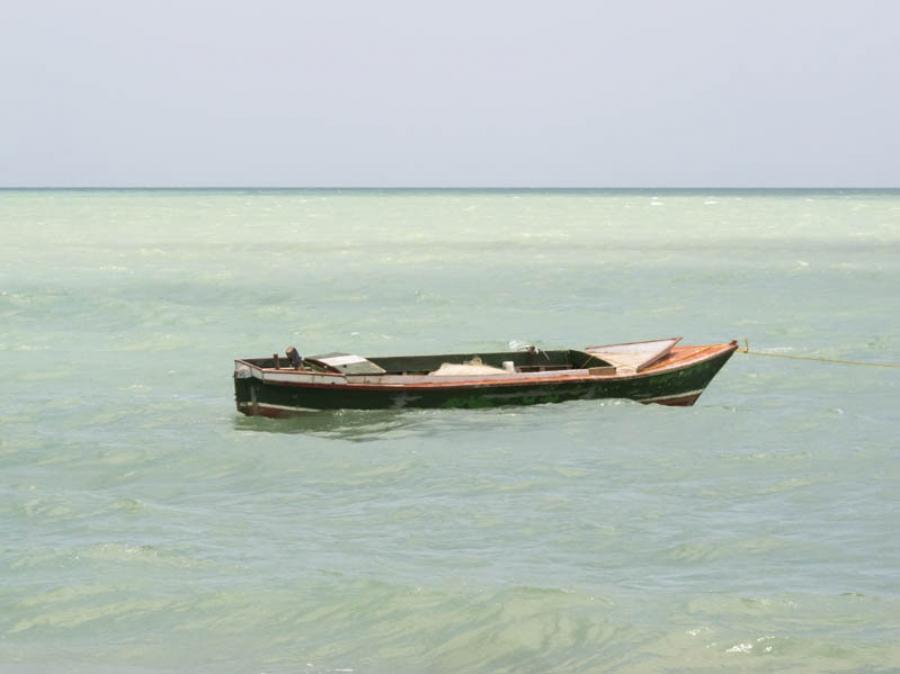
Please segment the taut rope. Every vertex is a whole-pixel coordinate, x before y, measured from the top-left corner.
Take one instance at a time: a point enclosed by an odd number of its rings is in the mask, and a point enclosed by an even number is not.
[[[777,358],[796,360],[811,361],[836,364],[873,367],[894,368],[900,369],[900,363],[883,363],[842,359],[834,359],[818,357],[782,354],[750,350],[749,340],[744,338],[744,348],[739,348],[737,352],[749,355]]]

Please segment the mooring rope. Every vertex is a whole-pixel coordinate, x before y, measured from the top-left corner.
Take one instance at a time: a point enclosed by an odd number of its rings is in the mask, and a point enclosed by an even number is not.
[[[738,353],[750,355],[795,360],[812,361],[835,364],[890,368],[896,368],[900,369],[900,363],[885,363],[840,359],[836,359],[808,356],[801,356],[750,350],[749,340],[744,338],[744,347],[738,349]]]

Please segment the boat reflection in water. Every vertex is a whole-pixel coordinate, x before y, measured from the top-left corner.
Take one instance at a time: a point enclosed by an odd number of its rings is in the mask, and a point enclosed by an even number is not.
[[[326,410],[285,416],[275,420],[261,416],[239,416],[234,419],[234,430],[283,434],[301,434],[325,438],[361,442],[384,440],[385,436],[400,437],[421,431],[421,425],[425,420],[404,410]]]

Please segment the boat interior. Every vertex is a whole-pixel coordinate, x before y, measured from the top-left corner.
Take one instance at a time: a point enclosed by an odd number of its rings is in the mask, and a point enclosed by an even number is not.
[[[286,369],[350,375],[446,375],[526,373],[577,369],[616,370],[611,363],[593,354],[576,350],[544,350],[534,348],[520,351],[380,357],[364,358],[350,354],[332,353],[303,358],[298,363],[285,357],[243,359],[247,363],[265,369]]]
[[[335,352],[302,358],[295,347],[287,347],[284,357],[274,353],[272,358],[246,359],[242,362],[264,369],[289,370],[310,373],[370,376],[387,375],[444,376],[470,376],[546,372],[572,370],[588,370],[589,374],[598,376],[627,375],[657,369],[704,354],[735,348],[737,343],[683,347],[677,345],[681,337],[587,347],[583,350],[545,350],[532,346],[516,351],[377,357],[366,358],[353,354]]]

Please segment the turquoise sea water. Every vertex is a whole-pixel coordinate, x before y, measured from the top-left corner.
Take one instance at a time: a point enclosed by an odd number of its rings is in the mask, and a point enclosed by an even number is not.
[[[688,344],[748,337],[753,348],[779,353],[900,363],[900,192],[433,191],[0,191],[0,564],[0,672],[416,673],[421,672],[900,672],[900,371],[735,355],[693,409],[594,401],[498,410],[323,414],[294,422],[239,418],[232,405],[232,358],[270,354],[294,343],[305,354],[335,350],[375,355],[502,349],[528,343],[563,347],[683,335]]]

